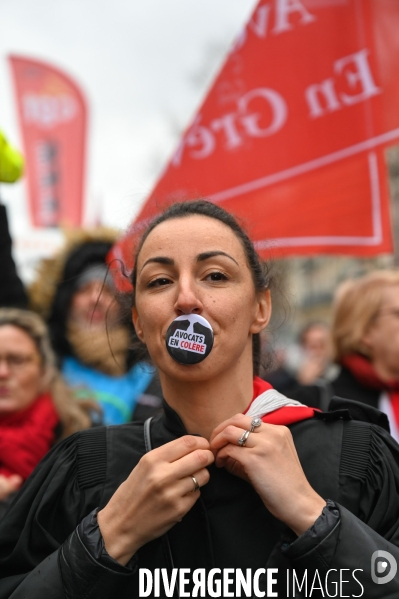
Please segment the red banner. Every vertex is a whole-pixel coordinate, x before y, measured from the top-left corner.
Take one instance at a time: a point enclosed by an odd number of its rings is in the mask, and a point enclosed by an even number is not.
[[[86,133],[86,103],[82,92],[70,77],[56,68],[45,63],[18,56],[10,56],[10,60],[15,86],[20,124],[24,146],[31,216],[34,226],[40,227],[69,226],[80,226],[82,221]]]
[[[399,140],[399,1],[394,0],[264,0],[259,3],[228,56],[225,63],[198,112],[183,136],[179,146],[125,238],[115,249],[114,256],[122,259],[131,267],[132,245],[145,224],[169,202],[199,197],[209,198],[243,219],[252,238],[263,257],[330,253],[366,256],[392,251],[387,178],[383,149]]]

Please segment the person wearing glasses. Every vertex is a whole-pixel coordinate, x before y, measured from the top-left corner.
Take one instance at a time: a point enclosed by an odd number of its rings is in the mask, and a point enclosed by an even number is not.
[[[56,441],[82,429],[90,426],[90,419],[86,409],[91,404],[78,404],[72,397],[55,366],[55,357],[50,345],[46,326],[39,316],[29,311],[13,308],[0,308],[0,517],[11,498],[33,471],[36,466]]]

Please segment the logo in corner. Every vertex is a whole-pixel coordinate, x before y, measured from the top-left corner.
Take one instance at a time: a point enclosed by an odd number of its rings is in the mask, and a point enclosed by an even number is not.
[[[389,552],[382,550],[377,550],[372,554],[371,561],[371,576],[374,583],[379,584],[386,584],[393,580],[397,572],[397,563],[395,559]]]

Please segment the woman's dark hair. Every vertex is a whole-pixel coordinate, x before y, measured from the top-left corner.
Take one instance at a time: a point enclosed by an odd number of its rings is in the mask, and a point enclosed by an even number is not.
[[[134,259],[134,266],[131,276],[131,282],[133,287],[132,302],[133,307],[135,304],[135,290],[137,275],[137,260],[144,243],[151,232],[160,224],[169,220],[199,215],[209,217],[223,223],[231,229],[242,244],[253,279],[255,290],[259,292],[263,291],[269,287],[269,268],[265,263],[261,262],[256,252],[253,244],[246,233],[233,216],[222,208],[208,201],[202,200],[187,201],[173,204],[153,220],[146,230],[141,238],[136,251]],[[254,374],[259,374],[261,358],[261,343],[259,334],[253,334],[253,362]],[[140,358],[147,359],[149,357],[144,344],[139,342],[135,344],[135,348],[140,354]]]

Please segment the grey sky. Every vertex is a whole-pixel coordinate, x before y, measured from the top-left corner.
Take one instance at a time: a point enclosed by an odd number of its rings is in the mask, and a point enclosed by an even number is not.
[[[210,44],[219,46],[219,55],[212,64],[213,72],[217,71],[221,55],[228,47],[248,18],[256,4],[256,0],[110,0],[0,0],[0,125],[15,144],[20,144],[11,79],[6,57],[11,52],[47,60],[64,69],[79,82],[86,93],[90,107],[89,170],[86,188],[90,214],[99,204],[105,223],[124,228],[129,223],[143,198],[148,194],[156,178],[154,163],[161,167],[172,151],[175,141],[172,124],[186,125],[202,99],[206,89],[193,84],[190,77],[201,70]],[[29,232],[25,204],[25,187],[22,183],[12,186],[2,186],[2,195],[10,208],[13,230],[20,236]]]

